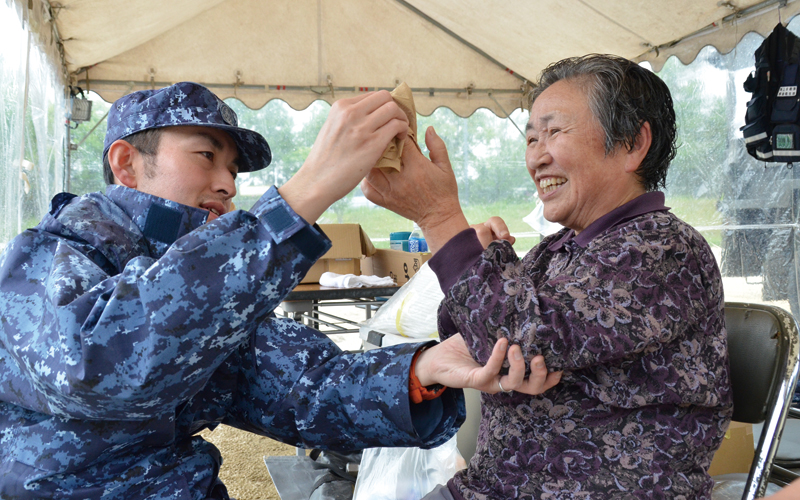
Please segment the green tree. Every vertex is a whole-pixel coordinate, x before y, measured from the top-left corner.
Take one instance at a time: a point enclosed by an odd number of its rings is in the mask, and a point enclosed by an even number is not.
[[[713,189],[722,177],[722,170],[729,141],[727,132],[729,128],[729,105],[722,94],[709,87],[706,74],[701,68],[684,66],[674,57],[668,61],[659,75],[667,84],[672,94],[678,129],[677,134],[678,152],[669,169],[668,182],[668,193],[673,196],[714,197],[719,195],[719,190]]]
[[[447,108],[440,108],[428,117],[418,117],[418,138],[421,148],[427,154],[424,142],[425,129],[432,125],[448,147],[449,156],[458,181],[460,200],[463,206],[491,204],[501,200],[521,202],[530,199],[535,189],[528,177],[524,165],[525,141],[517,129],[506,119],[500,118],[485,109],[479,109],[468,118],[460,117]],[[519,123],[527,122],[527,112],[516,112],[513,119]]]
[[[432,124],[448,146],[452,163],[458,182],[462,204],[477,207],[504,201],[511,203],[528,202],[533,209],[532,196],[535,189],[526,172],[524,164],[525,142],[517,130],[506,120],[499,118],[487,110],[478,110],[470,118],[461,118],[447,108],[440,108],[428,117],[418,116],[418,140],[424,153],[428,154],[424,141],[425,128]],[[238,193],[234,201],[238,207],[248,210],[270,185],[281,186],[302,166],[329,112],[330,106],[323,101],[316,101],[304,110],[296,111],[283,101],[274,99],[258,110],[250,109],[237,99],[228,99],[228,104],[237,112],[240,126],[258,131],[267,139],[273,154],[271,166],[259,172],[240,175],[237,182]],[[72,154],[71,191],[80,194],[104,189],[101,164],[101,158],[106,125],[104,120]],[[331,206],[321,218],[321,222],[359,222],[353,219],[362,207],[367,210],[384,210],[375,207],[365,200],[357,186],[351,193]],[[72,143],[80,141],[91,128],[101,120],[110,106],[92,94],[94,103],[91,121],[80,125],[72,134]],[[406,224],[390,217],[393,227],[385,230],[404,228]],[[514,117],[521,124],[527,120],[527,113],[519,112]]]
[[[283,101],[274,99],[258,110],[252,110],[236,99],[228,99],[228,104],[238,113],[240,126],[254,130],[262,134],[269,143],[273,158],[271,165],[262,171],[241,175],[237,186],[239,193],[234,200],[238,207],[248,209],[270,185],[281,186],[299,170],[311,150],[312,145],[328,114],[330,106],[323,101],[316,101],[303,111],[296,111]]]
[[[91,118],[88,122],[84,122],[73,125],[70,135],[70,142],[77,145],[83,139],[77,150],[71,151],[69,188],[70,192],[80,195],[91,192],[104,191],[106,185],[103,177],[102,156],[105,135],[107,128],[107,115],[110,105],[97,94],[90,93],[88,97],[93,102]]]

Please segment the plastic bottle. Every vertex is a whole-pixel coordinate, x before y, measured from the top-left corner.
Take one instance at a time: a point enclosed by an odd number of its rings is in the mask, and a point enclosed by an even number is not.
[[[409,252],[428,252],[428,247],[421,230],[415,221],[410,237],[408,241]]]

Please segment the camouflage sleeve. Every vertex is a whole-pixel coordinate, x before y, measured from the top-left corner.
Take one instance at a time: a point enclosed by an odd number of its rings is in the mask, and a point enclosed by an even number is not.
[[[0,383],[12,402],[28,409],[73,418],[142,420],[171,409],[198,391],[230,353],[249,340],[258,327],[307,271],[313,262],[329,248],[330,242],[291,210],[273,188],[250,212],[236,211],[179,238],[160,259],[134,257],[118,274],[110,276],[81,251],[81,246],[63,237],[38,230],[28,230],[13,241],[0,259],[0,310],[9,368],[2,372]]]
[[[453,435],[465,418],[462,390],[445,390],[438,420],[432,432],[420,437],[414,424],[408,392],[408,375],[412,358],[421,344],[406,344],[359,353],[344,353],[324,334],[289,319],[271,317],[258,327],[250,354],[242,358],[236,397],[226,424],[267,435],[289,444],[347,451],[379,446],[437,446]]]

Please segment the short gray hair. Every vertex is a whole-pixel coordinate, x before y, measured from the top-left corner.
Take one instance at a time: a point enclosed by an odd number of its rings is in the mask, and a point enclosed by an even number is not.
[[[568,80],[583,86],[588,95],[590,109],[604,130],[606,154],[611,154],[620,144],[630,151],[634,146],[644,122],[650,123],[652,138],[651,147],[636,172],[647,191],[652,191],[665,186],[668,166],[676,154],[676,119],[670,92],[665,83],[652,72],[627,59],[612,55],[590,54],[585,56],[568,58],[552,64],[543,70],[538,84],[532,91],[531,104],[551,85],[561,80]]]

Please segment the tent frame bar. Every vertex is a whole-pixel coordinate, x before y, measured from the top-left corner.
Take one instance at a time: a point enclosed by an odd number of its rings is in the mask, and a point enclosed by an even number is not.
[[[270,85],[211,83],[199,83],[210,89],[216,89],[271,92],[310,91],[320,95],[329,94],[333,92],[368,92],[380,90],[392,91],[395,87],[357,87]],[[171,85],[175,82],[115,80],[101,80],[84,78],[77,81],[76,85],[88,90],[95,90],[109,86],[117,87],[122,86],[129,87],[129,92],[136,88],[159,88]],[[506,94],[525,96],[522,86],[517,89],[491,89],[467,88],[444,88],[420,87],[410,89],[415,93],[432,95],[439,94],[457,94],[461,93],[472,94]]]
[[[704,35],[712,31],[720,29],[723,25],[731,23],[747,18],[761,15],[776,9],[780,9],[797,0],[764,0],[764,1],[746,8],[737,10],[735,6],[730,2],[722,2],[718,3],[736,11],[726,16],[718,23],[713,23],[683,37],[673,41],[655,46],[648,44],[643,44],[649,48],[643,53],[638,56],[635,60],[647,60],[646,55],[654,51],[657,57],[661,49],[668,49],[679,44]]]

